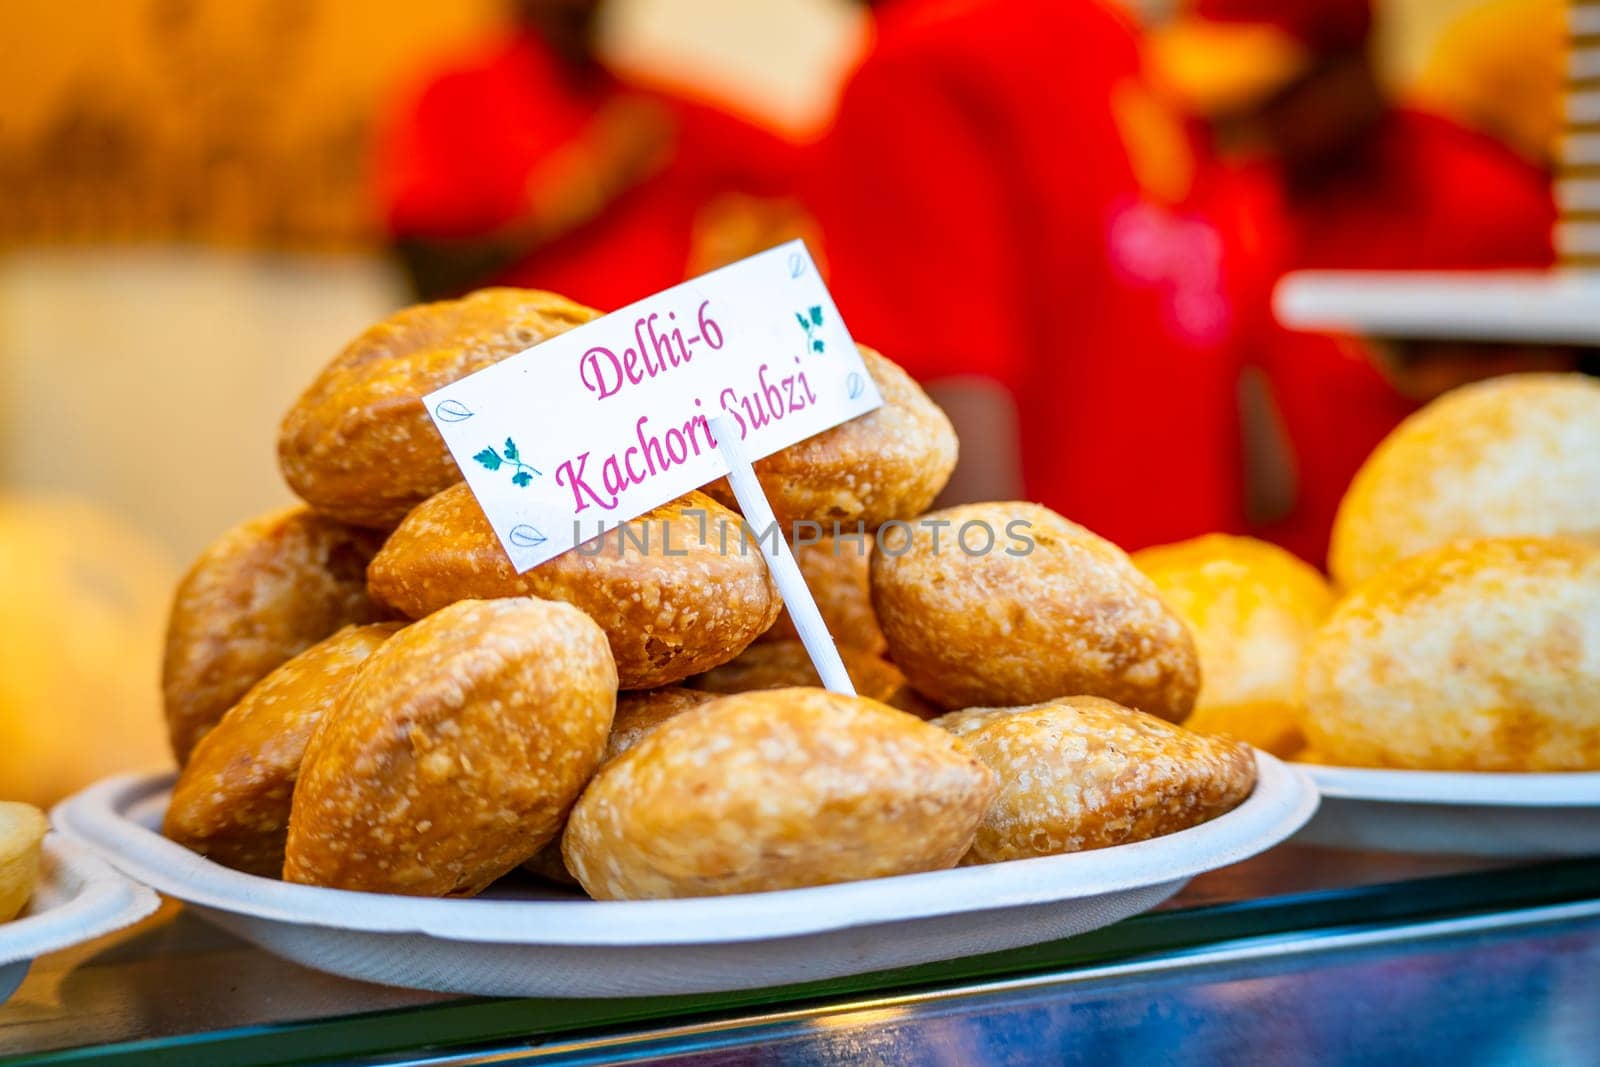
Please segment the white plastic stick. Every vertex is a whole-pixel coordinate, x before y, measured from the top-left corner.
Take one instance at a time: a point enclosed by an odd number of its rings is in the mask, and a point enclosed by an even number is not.
[[[727,415],[710,418],[710,427],[729,469],[729,481],[748,525],[752,529],[799,636],[825,687],[831,691],[853,696],[855,691],[831,637],[791,552],[786,531],[780,530],[770,544],[765,532],[777,529],[775,516],[746,454],[737,427]]]

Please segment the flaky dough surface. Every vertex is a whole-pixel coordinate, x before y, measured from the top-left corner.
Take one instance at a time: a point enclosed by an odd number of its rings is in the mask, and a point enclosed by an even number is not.
[[[602,769],[574,809],[562,842],[567,867],[597,899],[636,899],[733,894],[802,887],[951,867],[964,853],[995,787],[993,776],[949,735],[908,715],[872,701],[810,689],[786,689],[732,695],[677,715]]]
[[[585,548],[574,549],[518,575],[464,482],[419,505],[393,534],[368,569],[372,595],[415,619],[458,600],[532,595],[574,604],[595,620],[609,637],[623,689],[666,686],[732,659],[770,626],[782,603],[756,545],[740,551],[739,518],[701,493],[691,493],[629,522],[630,535],[615,527]],[[724,552],[722,532],[729,531]]]
[[[281,427],[278,450],[281,469],[290,488],[318,511],[354,524],[390,528],[416,504],[461,479],[460,473],[422,404],[422,396],[599,316],[599,312],[545,291],[491,287],[457,299],[407,307],[366,330],[333,359],[288,412]]]
[[[803,541],[794,547],[793,553],[807,586],[830,633],[838,644],[881,656],[887,647],[871,604],[869,578],[871,535],[864,533],[860,538],[849,536],[837,539],[831,533],[812,543]],[[771,628],[758,641],[798,640],[799,635],[786,607]]]
[[[886,531],[871,559],[872,599],[893,660],[919,692],[947,708],[1022,705],[1069,695],[1098,695],[1176,722],[1191,711],[1199,684],[1199,666],[1191,634],[1119,548],[1040,505],[1013,502],[966,505],[927,514],[912,527],[908,542],[899,528]],[[994,547],[972,555],[960,547],[960,530],[993,530]],[[975,549],[986,542],[975,533],[967,541]],[[1033,544],[1024,552],[1022,534]]]
[[[1023,708],[973,709],[952,713],[933,722],[959,736],[999,778],[1001,790],[987,812],[965,864],[978,864],[1102,848],[1161,836],[1202,823],[1235,807],[1249,795],[1257,778],[1254,757],[1246,746],[1230,739],[1205,737],[1098,697],[1074,697]]]
[[[377,535],[321,516],[296,506],[247,522],[228,531],[201,554],[178,585],[168,626],[162,672],[164,705],[172,746],[181,766],[195,745],[253,684],[284,662],[344,626],[378,621],[388,614],[367,595],[365,571],[381,540]]]
[[[165,836],[225,866],[274,879],[281,874],[292,796],[307,743],[318,721],[341,696],[367,658],[402,626],[398,623],[382,623],[343,629],[279,666],[251,688],[199,743],[175,784],[162,829]]]
[[[761,642],[752,645],[733,660],[687,681],[688,686],[711,693],[728,694],[758,690],[797,687],[822,687],[822,681],[802,642],[797,639]],[[911,688],[904,674],[889,661],[856,648],[839,644],[837,650],[857,694],[923,717],[938,713]]]
[[[654,689],[619,693],[615,716],[602,761],[602,766],[636,745],[662,723],[683,712],[718,698],[718,694],[671,686]],[[523,865],[526,870],[551,882],[562,885],[576,885],[577,881],[566,868],[561,851],[561,841],[559,835]]]
[[[678,687],[670,686],[654,689],[619,693],[614,721],[604,753],[604,760],[608,761],[631,749],[663,723],[683,712],[701,706],[718,698],[719,694]]]
[[[885,401],[881,407],[756,461],[753,466],[779,523],[786,529],[797,519],[820,523],[829,534],[835,521],[853,526],[859,522],[871,529],[891,519],[917,515],[928,507],[951,477],[957,458],[958,442],[950,420],[904,370],[874,350],[858,345],[868,372]],[[704,488],[728,507],[737,507],[731,488],[724,478]]]
[[[534,854],[556,834],[572,803],[600,762],[615,709],[616,673],[602,631],[578,609],[556,602],[519,598],[460,602],[408,627],[378,650],[312,734],[293,799],[284,870],[287,881],[340,888],[424,896],[473,895]]]

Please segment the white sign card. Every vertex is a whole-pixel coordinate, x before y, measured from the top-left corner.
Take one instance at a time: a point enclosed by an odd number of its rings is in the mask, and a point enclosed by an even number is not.
[[[723,415],[739,430],[744,453],[755,460],[879,407],[880,397],[803,242],[796,240],[701,276],[562,334],[429,394],[423,402],[518,573],[728,473],[708,420]]]

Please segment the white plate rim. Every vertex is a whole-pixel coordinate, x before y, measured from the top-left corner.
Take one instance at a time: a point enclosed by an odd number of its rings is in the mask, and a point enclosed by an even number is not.
[[[130,879],[88,849],[56,832],[48,833],[41,849],[50,862],[41,875],[41,881],[69,872],[80,878],[80,888],[66,901],[0,925],[0,967],[61,950],[126,927],[153,913],[160,905],[159,897],[150,889]]]
[[[259,919],[372,933],[419,934],[454,941],[501,944],[610,947],[730,943],[802,936],[862,926],[1089,898],[1187,878],[1250,857],[1292,836],[1315,813],[1319,795],[1304,771],[1257,751],[1258,782],[1250,798],[1234,810],[1201,825],[1156,839],[1094,851],[810,888],[733,896],[633,902],[466,900],[423,899],[294,885],[232,871],[194,854],[129,818],[124,811],[169,789],[173,775],[122,775],[97,784],[59,804],[53,814],[58,827],[134,878],[180,900]]]
[[[1356,768],[1314,764],[1294,764],[1307,773],[1325,799],[1394,803],[1521,808],[1571,808],[1600,807],[1600,772],[1517,773]]]

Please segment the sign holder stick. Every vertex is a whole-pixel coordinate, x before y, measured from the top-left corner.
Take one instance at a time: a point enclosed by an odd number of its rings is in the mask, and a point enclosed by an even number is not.
[[[760,532],[777,530],[776,519],[746,453],[737,427],[727,415],[720,415],[709,420],[712,433],[729,469],[728,478],[746,521],[757,534],[757,542],[801,640],[825,687],[833,692],[854,696],[855,691],[838,652],[792,554],[785,530],[770,542]]]

